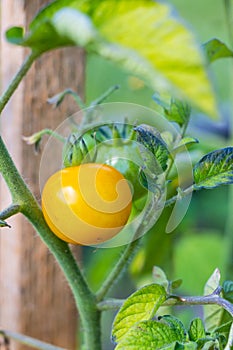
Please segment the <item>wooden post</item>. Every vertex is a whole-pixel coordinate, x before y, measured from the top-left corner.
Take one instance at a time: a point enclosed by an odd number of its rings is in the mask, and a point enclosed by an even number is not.
[[[53,257],[37,236],[32,227],[20,214],[8,220],[12,227],[11,229],[3,228],[0,237],[0,327],[23,333],[68,349],[75,349],[77,318],[73,298],[62,274]],[[84,84],[84,54],[82,50],[75,48],[67,48],[46,53],[34,63],[26,78],[17,91],[1,117],[1,133],[18,167],[32,190],[38,199],[40,198],[39,185],[39,173],[40,157],[34,154],[33,147],[25,144],[22,140],[22,135],[27,136],[44,128],[55,128],[67,117],[77,111],[77,106],[69,96],[59,109],[54,109],[46,102],[47,98],[69,87],[75,89],[82,95]],[[40,7],[49,2],[44,0],[1,0],[1,9],[2,33],[10,26],[15,25],[27,26]],[[1,69],[2,91],[6,86],[24,59],[26,50],[7,44],[3,37],[1,47]],[[1,184],[0,200],[1,210],[10,203],[9,193],[5,185]],[[25,349],[25,347],[12,342],[12,349]]]

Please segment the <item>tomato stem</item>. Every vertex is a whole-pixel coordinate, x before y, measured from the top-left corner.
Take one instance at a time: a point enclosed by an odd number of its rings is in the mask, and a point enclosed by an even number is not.
[[[121,276],[123,272],[127,269],[129,264],[139,248],[141,244],[141,239],[139,239],[132,242],[128,245],[127,245],[116,264],[109,274],[96,294],[96,298],[98,302],[102,301],[106,295],[114,285]]]
[[[39,55],[37,52],[31,52],[31,54],[27,57],[22,65],[19,70],[14,77],[6,90],[0,98],[0,113],[1,113],[11,97],[23,78],[26,74],[32,65],[33,63]]]
[[[42,212],[36,200],[20,175],[3,142],[2,138],[0,136],[0,171],[8,186],[14,203],[19,203],[15,210],[20,208],[20,210],[25,217],[29,220],[56,259],[66,278],[73,293],[80,316],[84,332],[84,341],[87,350],[92,349],[101,350],[100,323],[100,312],[97,308],[95,298],[88,286],[86,281],[77,264],[74,257],[71,252],[68,244],[62,241],[54,235],[45,222]]]
[[[17,207],[8,210],[15,215],[18,209],[31,223],[56,259],[66,278],[73,293],[84,331],[84,341],[86,350],[94,349],[101,350],[100,321],[100,312],[97,308],[95,297],[90,290],[84,277],[77,264],[75,259],[70,250],[68,244],[62,241],[54,235],[45,222],[42,212],[35,198],[27,186],[17,169],[0,135],[0,171],[11,193],[13,203],[17,203]],[[14,77],[6,90],[0,98],[0,114],[35,60],[40,55],[36,52],[32,52],[26,59]]]
[[[102,301],[106,295],[127,268],[140,246],[143,239],[140,236],[141,232],[149,219],[151,215],[154,215],[154,211],[159,203],[155,197],[151,196],[149,205],[146,211],[141,223],[137,228],[132,239],[131,243],[126,246],[119,259],[109,274],[96,294],[96,298],[98,302]]]

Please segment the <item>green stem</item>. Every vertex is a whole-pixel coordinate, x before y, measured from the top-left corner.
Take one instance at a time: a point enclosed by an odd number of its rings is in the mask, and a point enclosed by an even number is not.
[[[85,345],[87,350],[92,349],[101,350],[100,331],[100,313],[97,308],[95,298],[88,286],[69,248],[68,244],[62,241],[51,232],[45,221],[41,210],[37,202],[20,175],[17,170],[0,136],[0,171],[6,182],[12,195],[13,202],[20,204],[20,210],[24,215],[32,224],[59,264],[68,282],[73,293],[80,316],[84,332],[84,337]]]
[[[167,207],[173,204],[177,201],[181,199],[182,199],[182,197],[187,195],[193,192],[194,190],[193,186],[191,186],[189,187],[184,190],[183,190],[181,194],[178,193],[178,194],[168,199],[165,203],[165,207]]]
[[[64,348],[58,347],[41,341],[25,335],[10,331],[6,330],[1,330],[0,328],[0,335],[2,335],[4,337],[5,341],[5,343],[9,344],[10,343],[8,339],[11,339],[16,341],[27,346],[28,346],[32,347],[36,349],[47,350],[65,350]]]
[[[76,103],[81,109],[85,109],[87,107],[78,94],[70,88],[68,88],[52,97],[46,100],[51,104],[54,104],[56,108],[57,107],[62,103],[66,95],[71,95],[74,99]]]
[[[113,298],[110,298],[103,300],[98,303],[97,306],[100,311],[118,310],[122,306],[126,299],[119,299]]]
[[[133,236],[131,243],[126,246],[118,261],[112,269],[111,271],[96,294],[96,300],[99,302],[103,300],[106,295],[127,268],[140,246],[142,241],[142,236],[140,239],[141,230],[144,229],[147,222],[152,215],[154,215],[154,211],[158,205],[156,197],[151,196],[149,205],[145,212],[144,216],[141,223],[136,230]]]
[[[55,131],[54,131],[50,129],[46,128],[47,129],[43,129],[38,132],[35,133],[30,136],[24,136],[23,139],[28,145],[34,145],[35,149],[36,154],[37,153],[40,147],[40,144],[42,139],[44,135],[48,135],[52,136],[62,143],[64,143],[66,142],[66,138],[61,135]]]
[[[95,100],[91,102],[90,107],[96,106],[100,104],[105,100],[114,92],[120,88],[120,86],[119,85],[115,85],[111,87],[106,91],[99,97]]]
[[[87,108],[87,107],[81,98],[77,93],[72,90],[71,89],[69,93],[72,95],[72,96],[77,104],[81,109],[83,109]]]
[[[123,252],[118,261],[109,274],[98,291],[97,290],[96,297],[97,301],[101,301],[121,276],[122,274],[127,268],[133,258],[139,247],[141,243],[141,239],[138,239],[127,245]]]
[[[12,80],[7,89],[0,98],[0,114],[13,94],[14,92],[17,88],[22,79],[26,74],[35,60],[39,55],[38,53],[32,52],[25,60],[24,62],[17,73]]]

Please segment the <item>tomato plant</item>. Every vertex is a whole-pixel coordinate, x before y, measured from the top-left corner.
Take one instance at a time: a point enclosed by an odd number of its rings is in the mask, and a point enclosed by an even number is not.
[[[97,1],[83,0],[56,0],[45,6],[31,22],[27,31],[20,27],[11,27],[6,34],[8,42],[30,48],[30,53],[0,99],[0,113],[2,111],[35,60],[46,51],[72,45],[81,47],[89,53],[99,54],[103,58],[119,64],[130,71],[134,78],[139,77],[156,92],[153,97],[157,109],[165,119],[163,131],[167,134],[167,144],[159,133],[154,132],[152,125],[148,125],[146,115],[140,126],[127,128],[127,123],[116,125],[118,116],[114,114],[116,121],[80,134],[74,132],[65,141],[63,135],[57,135],[60,141],[65,143],[63,158],[64,169],[58,171],[47,180],[42,195],[42,209],[17,169],[0,136],[0,171],[12,195],[12,203],[0,213],[0,227],[11,227],[5,220],[20,212],[29,220],[56,259],[64,274],[72,291],[80,317],[83,343],[81,348],[101,350],[101,312],[112,309],[119,309],[112,327],[112,338],[117,350],[140,349],[208,349],[231,350],[233,345],[233,306],[232,301],[233,281],[220,282],[220,273],[217,268],[206,284],[204,296],[181,297],[172,293],[180,284],[180,280],[168,280],[164,272],[155,267],[153,283],[138,290],[125,300],[106,298],[107,294],[144,242],[139,237],[141,228],[149,228],[150,217],[160,212],[161,207],[152,194],[157,193],[164,201],[165,207],[172,207],[171,217],[167,220],[176,223],[185,200],[194,191],[206,190],[233,183],[233,147],[226,143],[204,155],[203,148],[198,156],[191,152],[188,165],[184,156],[186,147],[197,143],[196,139],[187,135],[191,114],[190,104],[212,117],[216,117],[216,101],[206,65],[220,58],[233,57],[233,51],[218,39],[214,39],[199,47],[193,34],[175,15],[170,6],[159,1],[141,0],[133,2],[121,0]],[[101,287],[96,292],[89,284],[67,243],[94,245],[108,240],[117,235],[130,220],[130,215],[135,212],[134,201],[142,201],[147,193],[150,202],[140,219],[132,226],[131,239],[118,255],[116,260],[111,260],[111,271],[102,281]],[[160,316],[164,306],[209,304],[203,321],[197,318],[187,327],[176,317],[169,315]],[[226,259],[226,272],[232,277],[232,239],[233,223],[231,217],[226,226],[226,239],[229,246]],[[99,99],[86,106],[75,92],[69,89],[55,97],[59,105],[66,93],[70,93],[82,107],[97,107],[104,99]],[[140,269],[151,258],[144,246],[135,260]],[[50,345],[27,338],[28,344],[43,349],[58,349]],[[154,256],[163,248],[160,240],[149,242]],[[55,137],[56,132],[48,130],[37,134],[28,141],[38,145],[42,134],[49,132]],[[96,120],[85,114],[81,124],[85,127]],[[0,330],[3,335],[18,339],[25,344],[25,339],[9,332]],[[141,158],[142,146],[149,151],[149,157]],[[106,255],[101,251],[101,265],[106,267]],[[178,131],[175,136],[169,132],[171,123]],[[162,235],[167,231],[162,225],[153,237],[161,231]],[[226,0],[225,7],[230,14],[230,1]],[[176,169],[175,162],[176,156],[182,166]],[[231,30],[232,21],[229,14],[228,25]],[[167,249],[169,258],[173,258],[173,252]],[[162,187],[159,178],[162,173],[164,181]],[[187,164],[192,176],[187,175]],[[172,95],[180,97],[182,101],[172,97]],[[94,274],[99,270],[95,265]]]
[[[132,203],[132,196],[130,188],[127,182],[121,173],[111,166],[95,163],[80,164],[82,165],[66,168],[61,170],[52,175],[45,184],[42,195],[42,208],[45,219],[52,231],[60,238],[70,243],[76,244],[89,245],[101,243],[115,236],[127,222],[130,215]]]

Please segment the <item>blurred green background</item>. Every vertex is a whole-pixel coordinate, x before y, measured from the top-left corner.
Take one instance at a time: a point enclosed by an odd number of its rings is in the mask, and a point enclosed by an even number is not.
[[[229,208],[229,197],[233,195],[228,186],[213,190],[205,190],[193,195],[191,204],[185,218],[175,231],[169,234],[163,232],[170,214],[171,208],[166,209],[156,224],[144,238],[143,246],[133,260],[130,269],[130,273],[122,279],[115,285],[111,295],[120,298],[124,298],[137,287],[147,283],[153,282],[152,273],[153,266],[157,265],[163,268],[170,279],[181,278],[183,283],[179,290],[180,293],[197,295],[203,293],[204,284],[215,268],[219,266],[224,279],[226,268],[226,253],[229,240],[225,235],[227,223],[232,212]],[[187,133],[199,138],[200,144],[193,147],[193,152],[199,157],[212,150],[231,144],[230,134],[231,104],[231,67],[232,63],[230,59],[223,59],[213,63],[209,69],[209,73],[214,85],[220,113],[220,120],[215,122],[193,110],[191,124]],[[119,83],[121,88],[108,98],[107,102],[131,102],[144,105],[153,109],[157,107],[152,99],[153,91],[145,86],[143,82],[103,59],[94,55],[89,55],[87,59],[86,99],[88,103],[95,99],[110,87]],[[224,0],[218,0],[185,0],[173,0],[168,2],[174,5],[174,10],[195,34],[199,45],[215,37],[230,45],[225,15]],[[107,249],[84,248],[84,254],[86,274],[91,283],[93,289],[97,289],[110,268],[119,255],[121,248]],[[113,312],[106,312],[104,317],[106,341],[106,349],[112,349],[109,337]],[[186,308],[178,311],[180,317],[187,323],[192,314]],[[193,313],[197,313],[200,309],[192,309]]]

